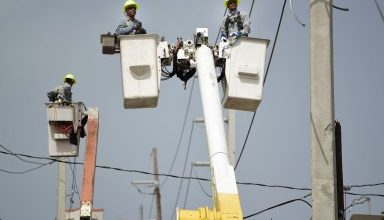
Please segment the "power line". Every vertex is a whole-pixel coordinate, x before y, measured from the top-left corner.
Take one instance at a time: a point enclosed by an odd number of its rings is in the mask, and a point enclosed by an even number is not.
[[[377,194],[363,193],[354,193],[348,192],[345,194],[351,195],[364,196],[379,197],[384,197],[384,194]]]
[[[170,177],[180,179],[190,179],[204,181],[212,181],[209,179],[197,177],[190,177],[180,176],[169,174],[156,174],[149,172],[131,169],[127,169],[108,166],[102,165],[96,165],[97,168],[112,170],[123,172],[136,173],[147,175],[154,175]],[[246,182],[235,182],[239,185],[249,185],[265,187],[274,188],[279,188],[295,190],[304,191],[310,191],[311,189],[310,188],[300,187],[295,187],[280,185],[272,185],[256,183]],[[70,164],[84,165],[84,163],[78,162],[72,162],[64,161],[57,159],[53,158],[41,157],[23,154],[10,153],[8,152],[0,151],[0,153],[8,155],[25,157],[29,158],[47,160],[52,160],[48,164],[55,162],[65,163]],[[382,183],[378,183],[359,185],[351,185],[351,187],[362,187],[379,186],[383,186],[384,182],[380,182]],[[380,194],[362,194],[352,193],[348,193],[346,194],[354,195],[358,195],[375,196],[384,197],[384,195]]]
[[[297,22],[298,23],[302,26],[305,27],[306,25],[302,22],[300,20],[296,14],[294,10],[293,3],[292,5],[292,0],[290,0],[290,7],[295,19]]]
[[[218,40],[219,39],[221,26],[220,25],[218,32],[215,42],[216,45]],[[225,16],[227,11],[227,7],[224,12],[224,15],[222,16]]]
[[[23,171],[12,171],[1,169],[0,170],[0,171],[11,174],[24,174],[38,169],[46,165],[48,165],[53,163],[56,161],[52,161],[44,164],[42,164],[36,167]]]
[[[191,179],[188,179],[187,190],[186,188],[186,193],[183,206],[183,209],[185,209],[189,193],[189,191]],[[190,170],[189,177],[191,177],[193,166],[194,165],[191,165]]]
[[[187,151],[185,158],[184,163],[183,169],[182,176],[184,176],[187,162],[188,160],[190,149],[192,136],[193,134],[194,123],[192,123],[192,126],[189,139]],[[184,178],[183,177],[180,181],[180,182],[176,199],[174,207],[173,211],[174,210],[176,210],[177,206],[177,205],[181,191],[181,190],[183,183]],[[171,219],[172,220],[174,217],[175,212],[171,212],[173,213]]]
[[[362,204],[369,201],[371,199],[368,197],[362,196],[358,199],[354,199],[349,206],[344,209],[344,212],[347,212],[345,211],[352,207],[359,204]],[[360,200],[365,199],[362,201]]]
[[[253,214],[249,215],[244,217],[243,219],[246,219],[262,213],[269,210],[285,205],[293,202],[300,201],[305,203],[312,208],[312,205],[308,202],[305,200],[304,199],[312,194],[308,194],[303,197],[299,198],[286,201],[270,207]]]
[[[384,16],[382,11],[380,7],[378,2],[376,1],[378,0],[375,0],[375,4],[377,8],[381,18],[384,23]]]
[[[251,17],[252,12],[255,0],[253,0],[251,6],[249,14],[249,17]]]
[[[0,144],[0,147],[7,151],[7,152],[12,153],[15,157],[24,162],[35,164],[43,164],[43,163],[31,161],[25,160],[17,155],[16,155],[10,150],[4,146]]]
[[[169,177],[180,179],[190,179],[204,181],[211,181],[210,179],[195,177],[188,177],[180,176],[169,174],[156,174],[149,172],[137,170],[130,169],[126,169],[114,167],[102,165],[96,165],[97,168],[112,170],[123,172],[136,173],[147,175],[155,175]],[[58,159],[52,158],[34,156],[23,154],[7,153],[9,152],[0,151],[0,153],[9,155],[13,155],[14,154],[20,156],[29,158],[47,160],[51,160],[51,164],[53,162],[58,162],[62,163],[73,164],[84,165],[84,163],[78,162],[73,162],[63,161]],[[297,188],[288,186],[270,185],[257,183],[243,182],[245,183],[239,182],[237,182],[237,184],[242,185],[252,185],[266,187],[277,188],[281,188],[299,190],[311,190],[308,188]]]
[[[182,139],[185,129],[186,122],[190,107],[191,99],[193,92],[194,84],[195,80],[194,76],[193,79],[190,93],[187,106],[186,111],[184,118],[182,129],[179,140],[178,144],[173,160],[171,164],[171,166],[168,172],[169,175],[173,169],[177,156],[178,153],[180,148]],[[160,185],[162,186],[165,184],[168,179],[168,175]]]
[[[344,8],[334,5],[332,5],[333,8],[343,11],[349,11],[349,9],[348,8]]]
[[[293,190],[304,191],[311,191],[311,189],[310,188],[300,187],[295,187],[279,185],[271,185],[256,183],[237,182],[237,184],[242,185],[246,185],[257,186],[273,188],[280,188]]]
[[[370,187],[384,185],[384,182],[381,183],[369,184],[353,185],[349,186],[352,188],[366,187]]]
[[[207,192],[206,191],[200,181],[201,180],[197,180],[198,183],[201,189],[206,196],[211,197],[213,196],[211,195]],[[195,177],[198,177],[196,170],[194,170]]]
[[[280,29],[281,24],[284,13],[285,8],[286,4],[286,0],[284,0],[284,3],[282,8],[280,17],[279,22],[275,36],[275,37],[271,53],[267,67],[265,75],[263,82],[263,86],[265,84],[269,70],[270,65],[273,57],[275,47]],[[256,112],[257,111],[255,111],[252,118],[247,134],[242,148],[238,158],[234,169],[236,170],[237,167],[242,155],[244,150],[250,133],[254,120]]]
[[[78,186],[76,179],[75,170],[76,172],[75,168],[76,164],[73,164],[73,165],[73,169],[71,164],[70,164],[69,164],[72,174],[72,189],[74,193],[75,191],[78,196],[79,202],[81,201],[79,193]],[[74,162],[76,162],[76,158],[74,158]],[[74,195],[71,195],[71,199],[72,201],[72,196]]]

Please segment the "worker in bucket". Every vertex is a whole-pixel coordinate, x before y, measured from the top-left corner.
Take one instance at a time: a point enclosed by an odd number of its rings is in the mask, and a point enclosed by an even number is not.
[[[76,82],[75,76],[71,73],[69,73],[64,76],[64,78],[63,83],[60,85],[49,91],[47,94],[49,101],[50,102],[54,102],[66,104],[70,104],[72,101],[72,90],[71,92],[72,87]]]
[[[248,15],[246,12],[240,11],[237,8],[240,3],[240,0],[224,0],[224,4],[225,6],[229,11],[222,21],[222,24],[220,28],[221,36],[221,37],[226,39],[229,37],[237,38],[243,36],[247,36],[250,32],[250,27],[251,23]]]
[[[138,20],[135,18],[136,14],[136,12],[139,8],[139,5],[133,0],[127,0],[124,5],[123,7],[123,11],[125,15],[125,19],[123,19],[116,29],[115,34],[116,36],[123,35],[146,34],[146,30],[142,27],[142,23]]]
[[[248,15],[246,12],[240,11],[237,8],[240,3],[240,0],[224,0],[224,5],[229,11],[223,19],[222,24],[220,28],[221,38],[220,40],[223,42],[229,42],[229,45],[232,45],[234,41],[238,38],[243,36],[247,37],[250,32],[250,27],[251,23]],[[215,61],[217,66],[221,68],[221,72],[217,79],[219,83],[225,76],[225,59],[218,59]]]
[[[57,103],[55,104],[66,106],[70,106],[72,102],[72,86],[76,83],[76,79],[73,73],[67,73],[64,77],[63,83],[46,93],[50,102]],[[83,139],[86,135],[85,126],[87,122],[88,118],[88,116],[85,112],[83,116],[81,119],[81,123],[80,127],[76,129],[72,128],[69,134],[69,140],[71,144],[77,145],[77,133],[75,132],[80,132],[79,135]],[[86,108],[84,104],[85,110]]]

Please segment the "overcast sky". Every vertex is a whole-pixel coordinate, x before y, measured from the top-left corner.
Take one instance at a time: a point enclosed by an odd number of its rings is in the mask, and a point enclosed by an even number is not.
[[[176,78],[161,82],[158,108],[129,110],[123,108],[122,86],[119,55],[105,55],[101,53],[100,34],[114,31],[119,21],[123,16],[121,10],[124,1],[114,1],[0,0],[0,7],[0,132],[0,144],[13,152],[42,157],[49,157],[45,103],[47,91],[60,83],[66,72],[73,72],[79,81],[73,88],[73,99],[100,109],[100,119],[97,164],[125,169],[152,172],[150,152],[155,146],[158,151],[159,173],[168,173],[179,142],[190,93],[191,103],[178,154],[171,174],[181,176],[185,160],[187,162],[185,176],[189,175],[191,161],[208,161],[208,151],[204,125],[192,123],[193,119],[203,117],[198,81],[189,81],[185,91],[181,81]],[[279,35],[264,89],[263,100],[258,110],[242,157],[236,170],[236,181],[275,185],[311,188],[311,156],[309,111],[310,71],[309,0],[294,0],[293,4],[297,16],[306,26],[302,27],[296,20],[287,3]],[[344,185],[351,185],[383,183],[384,133],[384,70],[384,22],[374,1],[348,0],[338,0],[333,3],[339,7],[350,8],[348,12],[334,10],[334,72],[335,116],[342,126]],[[24,162],[10,155],[0,154],[0,209],[0,220],[36,219],[53,220],[56,215],[57,162],[23,174],[10,174],[3,171],[24,171],[39,165]],[[192,40],[197,27],[209,27],[209,42],[214,43],[225,9],[222,0],[167,0],[157,1],[141,0],[137,16],[148,32],[164,36],[170,44],[175,44],[177,36]],[[139,205],[144,205],[144,219],[155,217],[154,204],[151,211],[152,195],[142,195],[131,185],[131,181],[151,180],[153,176],[98,168],[96,172],[94,207],[105,209],[104,219],[111,220],[138,219]],[[286,189],[238,185],[244,217],[285,201],[302,197],[309,192]],[[283,0],[256,0],[251,15],[251,37],[271,39],[267,55],[268,62],[274,40],[281,11]],[[255,216],[250,219],[311,219],[311,208],[303,202],[295,202],[271,210]],[[212,202],[202,189],[210,194],[210,183],[193,180],[190,185],[186,208],[195,209],[205,206],[212,207]],[[179,179],[169,178],[161,188],[163,219],[170,220],[174,211]],[[244,143],[253,113],[237,111],[236,144],[239,152]],[[352,188],[351,193],[384,195],[384,185],[373,187]],[[371,196],[371,214],[378,214],[384,210],[384,197]],[[348,209],[348,217],[355,213],[368,213],[368,202]],[[83,166],[77,165],[75,174],[77,186],[81,190]],[[203,178],[211,178],[208,168],[196,168],[196,176]],[[187,182],[185,180],[177,206],[182,207],[186,197]],[[71,191],[73,179],[71,169],[67,165],[67,193]],[[252,0],[242,0],[239,9],[250,12]],[[72,205],[67,197],[67,207],[79,208],[79,197],[75,192]],[[84,142],[83,138],[77,162],[83,162]],[[347,206],[360,197],[347,195]],[[384,11],[384,0],[378,0],[379,7]],[[151,192],[151,188],[144,188],[144,192]],[[50,160],[32,160],[45,163]],[[189,145],[190,149],[187,160],[186,153]],[[309,196],[306,201],[312,202]]]

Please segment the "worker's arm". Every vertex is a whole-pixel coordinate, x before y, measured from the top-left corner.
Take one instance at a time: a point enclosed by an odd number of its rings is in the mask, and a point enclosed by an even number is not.
[[[240,15],[243,22],[243,29],[240,31],[242,36],[248,36],[250,32],[250,30],[251,22],[249,17],[247,13],[245,12],[240,12]]]

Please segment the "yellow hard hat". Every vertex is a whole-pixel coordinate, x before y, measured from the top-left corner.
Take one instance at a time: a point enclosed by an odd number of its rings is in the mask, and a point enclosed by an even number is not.
[[[76,83],[76,79],[74,75],[75,74],[69,73],[67,73],[64,78],[64,82],[68,79],[72,80],[74,84]]]
[[[228,2],[232,0],[224,0],[224,4],[227,9],[228,6]],[[240,0],[235,0],[237,5],[241,4],[240,3]]]
[[[123,10],[122,8],[123,12],[125,12],[127,7],[129,6],[133,6],[132,5],[136,7],[136,10],[138,10],[140,6],[139,7],[139,3],[138,5],[134,0],[128,0],[124,3]]]

